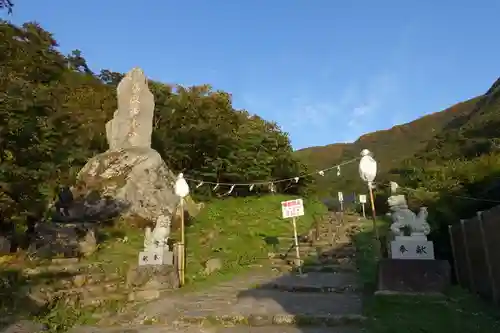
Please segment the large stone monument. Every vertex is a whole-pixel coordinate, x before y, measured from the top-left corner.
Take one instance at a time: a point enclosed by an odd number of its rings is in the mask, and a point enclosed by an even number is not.
[[[421,207],[417,215],[408,208],[405,196],[396,194],[398,187],[396,183],[391,183],[391,196],[387,199],[391,214],[392,223],[390,227],[393,236],[390,242],[389,258],[380,260],[379,265],[378,288],[377,293],[420,293],[429,294],[442,293],[449,283],[450,279],[450,264],[445,260],[435,260],[433,242],[428,240],[427,236],[431,230],[427,220],[427,207]]]
[[[149,89],[146,77],[141,69],[135,67],[122,79],[117,88],[118,108],[115,112],[113,117],[106,125],[106,133],[109,147],[107,151],[92,158],[88,162],[79,173],[77,177],[81,187],[87,190],[92,189],[97,190],[101,195],[126,204],[126,212],[154,222],[160,216],[171,219],[179,203],[179,199],[174,193],[174,183],[176,178],[172,171],[168,169],[158,152],[151,148],[151,141],[154,105],[154,98]]]

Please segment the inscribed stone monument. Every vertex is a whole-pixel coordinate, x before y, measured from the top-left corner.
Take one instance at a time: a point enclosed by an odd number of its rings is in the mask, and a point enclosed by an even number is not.
[[[102,196],[125,204],[124,213],[135,215],[154,222],[160,216],[170,220],[177,209],[179,199],[173,192],[175,176],[162,159],[158,152],[151,148],[151,141],[154,105],[154,98],[148,87],[147,80],[142,70],[134,67],[122,80],[117,87],[118,107],[113,117],[106,125],[106,133],[109,147],[107,151],[90,159],[78,174],[78,181],[88,190],[97,190]]]
[[[149,89],[147,79],[142,70],[138,68],[134,68],[122,79],[117,88],[117,92],[118,108],[115,112],[113,118],[106,125],[106,133],[110,151],[129,148],[143,148],[147,149],[151,148],[151,143],[152,127],[154,111],[154,97]]]

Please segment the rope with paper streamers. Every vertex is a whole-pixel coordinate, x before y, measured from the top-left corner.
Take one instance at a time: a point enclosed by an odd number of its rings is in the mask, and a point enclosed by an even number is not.
[[[392,189],[392,188],[409,192],[413,192],[422,191],[428,193],[438,193],[435,191],[431,191],[426,189],[420,188],[421,189],[416,189],[408,187],[404,187],[394,182],[386,183],[383,184],[381,183],[374,182],[374,185],[376,185],[388,187]],[[500,200],[473,197],[456,195],[444,193],[441,193],[441,195],[466,200],[485,202],[496,203],[500,204]]]
[[[230,188],[224,195],[228,195],[232,193],[232,192],[236,186],[248,186],[251,192],[256,185],[268,185],[270,191],[274,193],[276,190],[275,184],[285,182],[293,182],[297,183],[302,178],[310,176],[317,174],[321,176],[325,176],[325,172],[335,169],[337,170],[337,176],[341,176],[341,167],[352,163],[359,160],[361,158],[355,158],[350,160],[334,165],[330,167],[294,177],[281,179],[277,179],[265,181],[258,181],[243,183],[230,183],[218,182],[206,181],[198,179],[194,179],[189,177],[183,177],[188,181],[198,183],[195,187],[197,189],[204,185],[214,185],[211,191],[215,191],[221,186],[229,186]]]

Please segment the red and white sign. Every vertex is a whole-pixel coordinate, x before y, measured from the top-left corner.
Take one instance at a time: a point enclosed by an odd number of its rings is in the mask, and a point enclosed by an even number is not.
[[[303,200],[301,199],[297,199],[293,200],[290,200],[281,202],[282,212],[282,217],[285,218],[292,218],[302,216],[304,215],[304,211]]]

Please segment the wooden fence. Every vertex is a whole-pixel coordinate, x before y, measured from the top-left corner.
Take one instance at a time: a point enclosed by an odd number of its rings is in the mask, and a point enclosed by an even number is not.
[[[500,302],[500,206],[497,206],[487,211],[478,212],[476,217],[460,221],[460,223],[449,227],[449,231],[454,260],[454,268],[458,283],[463,287],[493,302],[498,305]]]

